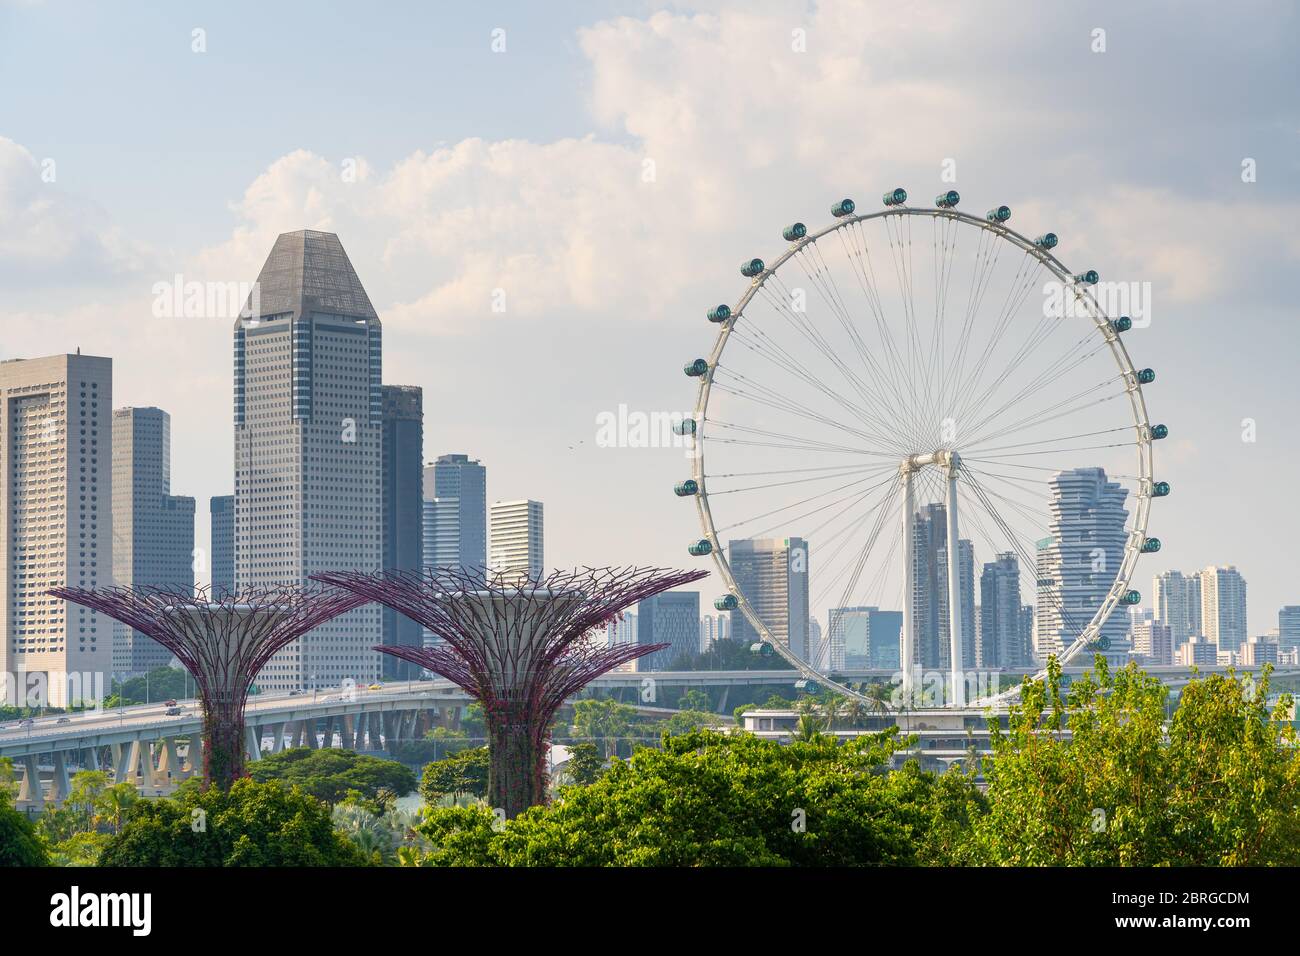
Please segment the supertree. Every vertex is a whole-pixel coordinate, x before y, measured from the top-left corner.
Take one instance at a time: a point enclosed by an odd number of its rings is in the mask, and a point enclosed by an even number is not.
[[[331,572],[312,575],[314,580],[349,591],[385,605],[420,623],[444,642],[432,647],[381,646],[374,649],[404,659],[452,681],[482,704],[489,741],[489,800],[509,818],[546,799],[546,747],[551,721],[563,702],[599,675],[619,665],[667,646],[663,644],[603,646],[590,639],[592,632],[640,600],[706,576],[707,572],[628,567],[559,571],[546,575],[487,578],[480,572],[443,568],[427,571]]]
[[[204,782],[225,789],[245,773],[244,732],[244,705],[254,679],[271,655],[316,627],[369,601],[353,592],[316,587],[249,587],[237,591],[141,586],[88,589],[61,586],[47,591],[50,595],[91,608],[139,631],[169,650],[194,678],[202,709]]]

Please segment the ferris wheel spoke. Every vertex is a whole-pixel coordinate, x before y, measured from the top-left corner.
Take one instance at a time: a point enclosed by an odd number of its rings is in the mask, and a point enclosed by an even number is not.
[[[885,347],[884,352],[889,368],[891,385],[896,395],[904,395],[906,378],[901,353],[895,341],[886,316],[870,257],[870,249],[860,222],[855,222],[848,230],[837,230],[843,244],[853,246],[850,262],[866,299],[878,332]]]
[[[842,490],[845,485],[797,501],[716,529],[718,533],[734,529],[816,501]],[[865,495],[886,486],[895,479],[891,476],[884,481],[876,483],[843,497],[827,503],[797,516],[783,519],[783,523],[795,523],[849,500],[859,500]],[[748,537],[763,537],[780,525],[769,527]],[[862,479],[851,484],[861,484],[870,479]]]
[[[711,498],[732,494],[763,490],[799,484],[806,485],[813,482],[836,479],[850,475],[877,475],[889,470],[896,471],[897,467],[891,464],[868,466],[864,467],[854,466],[849,470],[831,474],[814,477],[767,483],[743,487],[718,490],[710,484],[708,493]]]
[[[892,509],[887,505],[877,510],[877,518],[867,539],[859,553],[848,582],[841,597],[839,606],[846,606],[849,597],[855,590],[865,565],[871,553]],[[887,500],[891,500],[899,492],[901,484],[896,475],[890,489]]]
[[[987,442],[1002,440],[1017,433],[1025,434],[1036,428],[1088,411],[1096,411],[1108,403],[1127,396],[1126,390],[1094,398],[1090,392],[1083,400],[1061,410],[1061,402],[1049,408],[1040,410],[1010,425],[1000,426],[994,431],[987,432],[972,440],[966,447],[972,451],[981,450]],[[1108,431],[1134,431],[1136,426],[1128,425]]]

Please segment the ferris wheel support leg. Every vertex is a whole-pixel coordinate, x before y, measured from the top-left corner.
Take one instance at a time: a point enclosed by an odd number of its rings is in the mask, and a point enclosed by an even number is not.
[[[947,562],[951,676],[951,689],[950,704],[955,707],[965,707],[965,680],[962,651],[962,631],[963,611],[961,599],[957,490],[957,479],[958,467],[955,461],[948,468],[947,537]]]
[[[904,499],[902,513],[902,550],[904,571],[903,620],[900,660],[903,706],[909,708],[914,705],[913,664],[915,653],[915,625],[913,609],[913,594],[915,586],[912,525],[914,510],[914,495],[913,472],[910,466],[905,465],[902,470],[904,486]]]

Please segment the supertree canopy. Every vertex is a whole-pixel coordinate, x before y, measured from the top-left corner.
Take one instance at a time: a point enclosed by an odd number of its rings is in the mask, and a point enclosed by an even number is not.
[[[654,568],[587,568],[541,575],[488,579],[480,572],[443,568],[428,571],[332,572],[313,575],[313,579],[377,601],[420,623],[445,643],[429,648],[382,646],[374,649],[407,660],[454,682],[482,704],[489,740],[489,800],[511,818],[546,799],[546,746],[551,721],[563,702],[601,673],[668,645],[605,645],[590,639],[592,632],[638,601],[708,575],[706,571],[678,571]]]
[[[61,587],[49,590],[49,595],[85,606],[138,630],[168,649],[194,678],[203,711],[204,785],[215,784],[223,790],[244,774],[244,706],[252,682],[267,660],[276,652],[318,626],[369,601],[353,592],[315,587],[242,588],[236,591],[135,586],[92,589]]]

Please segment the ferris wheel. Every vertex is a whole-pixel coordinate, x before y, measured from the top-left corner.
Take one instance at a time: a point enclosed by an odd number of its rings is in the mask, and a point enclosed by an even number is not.
[[[1017,692],[968,693],[968,668],[1033,668],[1028,644],[1066,664],[1085,650],[1104,651],[1127,632],[1127,615],[1111,613],[1142,600],[1130,584],[1138,555],[1159,550],[1160,540],[1146,536],[1151,501],[1170,492],[1153,472],[1153,443],[1168,436],[1166,425],[1150,423],[1143,392],[1156,373],[1133,365],[1124,341],[1134,322],[1116,311],[1095,270],[1071,271],[1055,255],[1059,237],[1049,231],[1030,239],[1009,226],[1011,210],[998,205],[980,217],[958,211],[959,193],[946,190],[931,207],[908,206],[905,189],[884,192],[882,209],[860,214],[850,198],[833,204],[830,224],[813,231],[798,221],[781,231],[786,247],[772,260],[746,259],[739,270],[748,283],[736,300],[709,308],[706,319],[718,330],[711,351],[683,368],[699,384],[694,411],[677,429],[694,440],[692,474],[675,485],[676,495],[696,502],[702,535],[687,547],[691,556],[711,556],[727,589],[713,605],[732,614],[734,636],[753,636],[755,651],[779,654],[808,680],[866,700],[833,676],[844,668],[844,623],[852,613],[895,609],[903,700],[913,702],[924,666],[941,667],[947,706],[999,703]],[[828,614],[826,637],[816,642],[797,616]],[[778,567],[798,553],[803,566]]]

